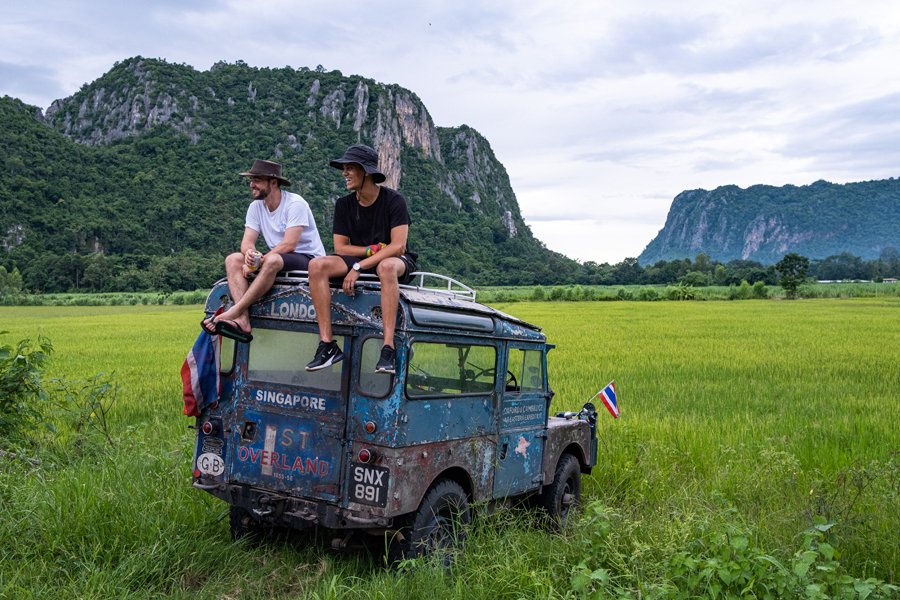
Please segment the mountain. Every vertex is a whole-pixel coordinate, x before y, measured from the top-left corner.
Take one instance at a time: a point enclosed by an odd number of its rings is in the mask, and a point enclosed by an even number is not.
[[[21,270],[27,288],[38,291],[194,288],[208,285],[223,274],[222,257],[239,246],[249,194],[245,179],[238,176],[258,157],[281,162],[292,187],[309,201],[326,244],[330,244],[334,200],[345,193],[342,176],[327,164],[352,143],[364,142],[376,148],[389,185],[407,197],[412,218],[409,246],[420,254],[420,269],[442,272],[479,284],[556,283],[570,280],[579,263],[546,249],[524,222],[507,174],[485,138],[469,126],[436,127],[421,100],[408,89],[323,69],[255,68],[242,63],[217,63],[207,71],[138,56],[117,63],[111,70],[70,97],[55,101],[44,113],[13,98],[0,98],[0,148],[6,164],[0,178],[0,265]]]
[[[700,253],[722,262],[736,259],[757,261],[766,264],[776,263],[787,253],[796,253],[815,259],[847,253],[866,259],[876,259],[885,248],[900,248],[900,180],[893,179],[843,184],[834,184],[823,181],[800,187],[791,185],[780,187],[758,185],[745,189],[728,185],[709,192],[701,189],[682,192],[674,199],[663,228],[638,257],[641,264],[651,264],[659,261],[693,257]]]

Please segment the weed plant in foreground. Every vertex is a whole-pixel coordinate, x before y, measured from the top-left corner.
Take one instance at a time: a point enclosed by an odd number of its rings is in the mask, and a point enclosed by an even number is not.
[[[895,597],[899,559],[896,539],[900,524],[897,421],[900,416],[900,301],[895,297],[874,299],[679,303],[520,302],[497,307],[543,327],[555,348],[549,356],[555,410],[576,410],[613,377],[617,380],[622,419],[601,416],[599,464],[585,482],[585,504],[580,520],[562,536],[545,533],[528,510],[504,509],[476,520],[463,551],[449,572],[415,561],[394,572],[382,569],[375,552],[332,553],[324,540],[292,535],[254,547],[229,541],[226,505],[191,488],[189,470],[194,438],[190,420],[181,415],[179,368],[199,330],[199,306],[29,307],[0,309],[0,346],[44,334],[55,347],[45,376],[82,380],[108,372],[119,388],[108,420],[113,442],[78,447],[66,431],[44,432],[26,454],[41,464],[0,457],[0,598],[369,598],[760,597]]]

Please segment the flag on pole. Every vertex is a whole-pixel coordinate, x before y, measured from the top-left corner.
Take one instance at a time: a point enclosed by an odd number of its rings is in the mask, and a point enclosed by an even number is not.
[[[620,414],[619,408],[617,402],[617,397],[615,387],[615,381],[613,380],[597,394],[610,413],[614,418],[618,418]]]

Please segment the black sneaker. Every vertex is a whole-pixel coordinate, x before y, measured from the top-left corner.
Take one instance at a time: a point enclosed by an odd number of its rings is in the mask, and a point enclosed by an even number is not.
[[[343,359],[343,354],[335,341],[326,342],[320,341],[314,357],[306,366],[306,371],[314,371],[322,369],[340,361]]]
[[[386,345],[381,348],[381,354],[374,370],[379,373],[386,373],[393,374],[396,372],[395,367],[395,349]]]

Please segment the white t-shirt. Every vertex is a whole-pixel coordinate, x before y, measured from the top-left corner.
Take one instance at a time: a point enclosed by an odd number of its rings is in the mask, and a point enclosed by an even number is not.
[[[278,207],[274,212],[270,212],[267,208],[264,200],[255,200],[249,205],[246,216],[245,227],[252,229],[262,234],[270,249],[282,242],[287,228],[299,226],[303,228],[294,252],[316,256],[325,256],[325,251],[312,212],[308,204],[300,195],[281,190],[281,201]]]

